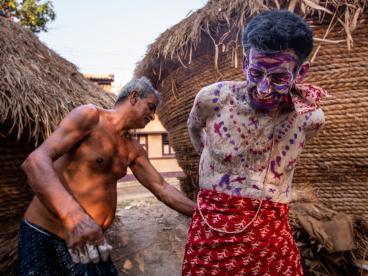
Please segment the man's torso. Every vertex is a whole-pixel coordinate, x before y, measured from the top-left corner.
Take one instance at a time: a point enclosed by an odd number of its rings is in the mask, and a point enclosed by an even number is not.
[[[207,119],[202,141],[204,141],[204,148],[201,156],[199,170],[201,188],[209,189],[232,195],[254,198],[260,198],[264,195],[266,199],[285,203],[291,200],[291,182],[296,162],[306,143],[306,129],[313,127],[323,114],[320,109],[304,114],[298,114],[294,111],[269,114],[256,112],[247,104],[246,86],[244,82],[224,82],[217,86],[211,86],[206,96],[211,98],[210,102],[214,103],[215,114]]]
[[[136,141],[127,135],[120,134],[118,135],[111,124],[104,115],[104,111],[100,111],[100,118],[98,123],[90,134],[77,144],[68,152],[53,163],[55,169],[60,179],[66,188],[75,198],[86,212],[105,230],[111,224],[115,214],[117,197],[116,190],[116,181],[126,175],[127,168],[137,155],[138,145]],[[26,219],[43,227],[62,238],[64,230],[60,220],[53,215],[35,196],[32,201],[25,215]]]

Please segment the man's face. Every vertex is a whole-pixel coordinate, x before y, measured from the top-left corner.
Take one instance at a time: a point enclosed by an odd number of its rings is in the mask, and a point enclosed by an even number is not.
[[[269,112],[278,108],[280,104],[290,91],[295,79],[295,75],[294,73],[297,66],[297,58],[293,51],[283,51],[277,52],[257,51],[256,49],[252,48],[249,53],[248,61],[246,63],[246,76],[249,82],[249,86],[248,93],[250,101],[250,104],[255,110],[263,112]]]
[[[152,120],[154,120],[154,116],[158,104],[158,100],[155,94],[154,93],[150,93],[146,98],[139,98],[138,96],[137,106],[136,104],[137,112],[137,128],[143,128]]]

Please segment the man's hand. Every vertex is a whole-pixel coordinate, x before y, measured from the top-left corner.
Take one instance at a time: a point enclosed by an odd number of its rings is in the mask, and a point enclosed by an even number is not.
[[[71,215],[64,219],[63,222],[65,229],[65,239],[71,255],[73,262],[77,262],[86,263],[92,262],[96,263],[100,261],[106,261],[110,255],[111,250],[112,248],[106,241],[101,228],[91,217],[84,213],[80,213],[76,215]]]
[[[102,243],[98,245],[93,245],[89,243],[87,243],[83,250],[79,249],[68,249],[73,261],[72,262],[85,264],[90,262],[97,263],[101,261],[107,261],[110,255],[112,248],[112,246],[107,243],[105,239],[104,238]]]

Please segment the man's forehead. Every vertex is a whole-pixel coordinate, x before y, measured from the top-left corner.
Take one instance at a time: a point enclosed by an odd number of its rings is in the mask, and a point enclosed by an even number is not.
[[[148,94],[146,98],[143,99],[148,103],[151,103],[157,105],[158,103],[158,98],[155,93],[151,93],[149,94]]]
[[[268,50],[258,50],[254,48],[251,48],[249,54],[249,62],[251,63],[256,62],[260,62],[281,63],[289,62],[292,63],[297,63],[298,59],[296,55],[293,50],[276,51]]]

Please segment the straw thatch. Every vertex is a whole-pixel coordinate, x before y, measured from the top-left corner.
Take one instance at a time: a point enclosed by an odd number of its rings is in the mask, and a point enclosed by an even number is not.
[[[307,275],[362,275],[362,270],[359,265],[366,257],[368,246],[368,227],[360,220],[352,221],[352,216],[332,210],[319,202],[315,188],[305,184],[294,189],[292,195],[292,201],[290,204],[290,223],[292,227],[294,238],[300,250],[302,258],[302,263]]]
[[[137,77],[143,75],[149,77],[161,92],[163,102],[158,112],[163,125],[167,129],[179,163],[186,175],[181,181],[181,189],[193,198],[198,188],[198,156],[192,147],[187,130],[186,122],[196,94],[202,87],[220,80],[244,80],[241,68],[242,49],[240,43],[240,34],[250,17],[263,10],[274,8],[286,8],[303,16],[314,30],[315,46],[311,56],[312,66],[309,76],[306,81],[324,87],[332,96],[323,102],[326,119],[326,125],[322,133],[307,145],[298,162],[294,177],[294,185],[313,184],[319,190],[319,197],[323,203],[337,211],[349,213],[368,221],[368,146],[367,142],[368,132],[368,30],[367,11],[368,5],[367,1],[302,0],[298,1],[266,0],[253,1],[231,0],[212,0],[203,8],[193,13],[176,25],[166,31],[150,46],[144,59],[138,64],[135,73]]]
[[[49,134],[63,117],[73,108],[81,104],[92,103],[104,107],[111,107],[114,101],[114,96],[105,92],[83,77],[74,65],[68,62],[42,44],[35,35],[8,19],[0,16],[0,169],[0,271],[4,272],[11,267],[15,257],[18,224],[32,196],[24,175],[20,169],[20,165],[30,151]]]

